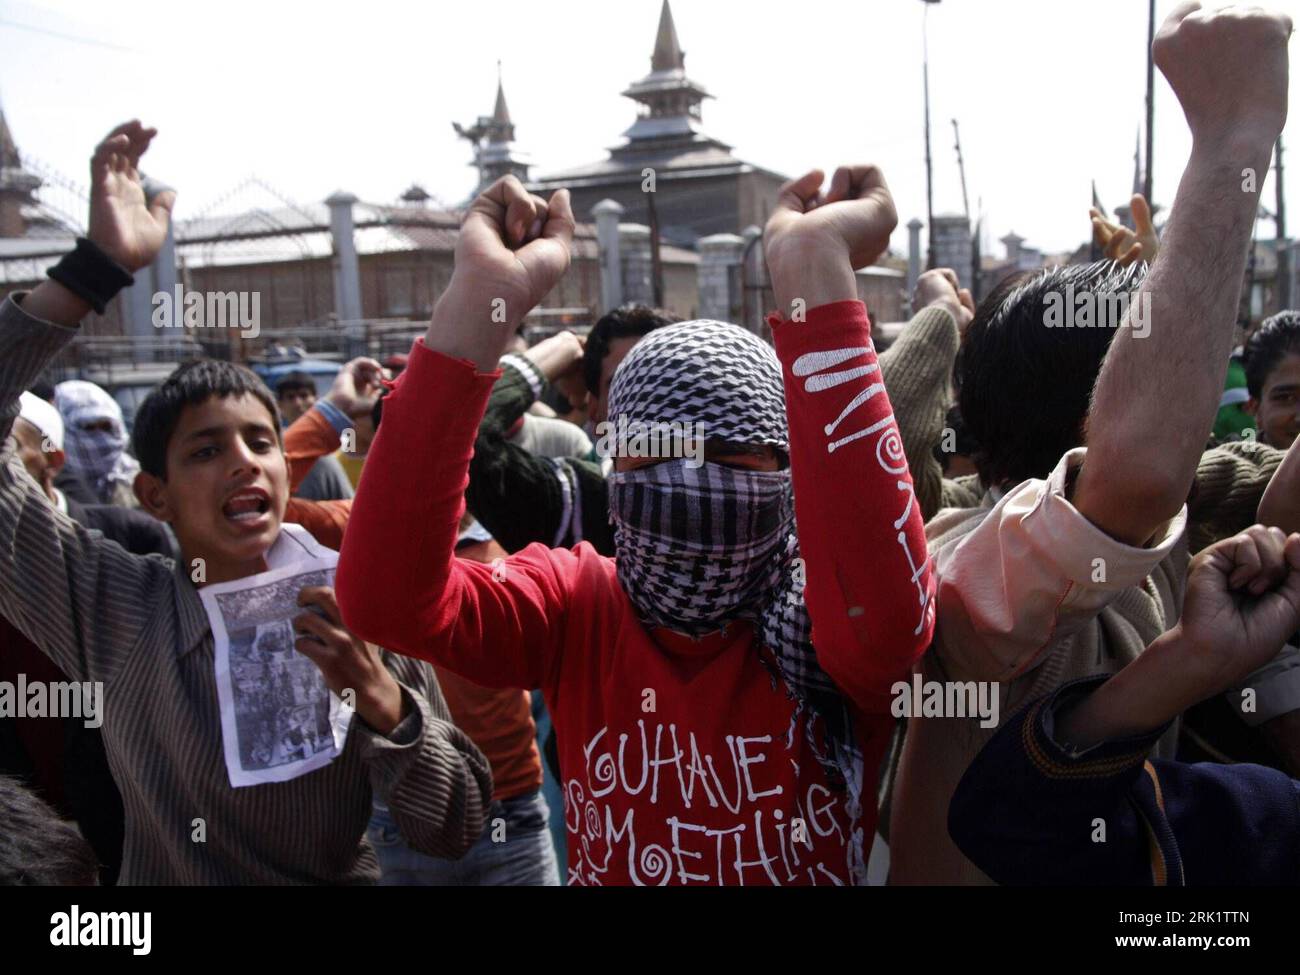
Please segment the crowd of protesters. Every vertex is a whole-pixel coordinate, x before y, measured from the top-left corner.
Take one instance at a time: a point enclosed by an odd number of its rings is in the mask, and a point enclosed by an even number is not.
[[[247,368],[210,359],[183,364],[140,405],[129,436],[115,400],[90,382],[41,383],[48,364],[163,245],[174,195],[142,182],[138,165],[156,132],[134,121],[118,127],[94,150],[89,231],[43,282],[0,303],[0,688],[71,681],[103,686],[102,722],[0,714],[0,883],[240,883],[856,885],[883,878],[894,884],[1294,884],[1300,877],[1300,311],[1284,310],[1243,335],[1237,313],[1258,201],[1241,174],[1265,172],[1286,116],[1289,19],[1253,8],[1212,12],[1181,5],[1156,34],[1154,58],[1185,112],[1194,147],[1161,231],[1137,196],[1133,231],[1091,214],[1102,261],[1015,273],[977,304],[948,269],[920,276],[909,323],[878,357],[855,273],[884,254],[898,218],[883,173],[868,165],[811,171],[783,187],[762,242],[776,307],[765,334],[634,305],[608,310],[582,339],[565,331],[528,348],[517,327],[565,275],[575,226],[566,191],[536,198],[511,176],[490,185],[466,211],[452,277],[409,356],[349,361],[321,398],[311,375],[290,372],[271,391]],[[336,758],[290,780],[236,787],[227,773],[216,644],[201,590],[279,571],[321,551],[339,552],[335,585],[304,587],[284,619],[333,694],[355,701],[355,718]],[[1096,303],[1086,327],[1058,319],[1064,294]]]

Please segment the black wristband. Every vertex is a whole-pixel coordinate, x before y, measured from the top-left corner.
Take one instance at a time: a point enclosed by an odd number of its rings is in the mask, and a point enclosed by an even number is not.
[[[47,275],[90,304],[98,314],[103,314],[108,303],[120,290],[134,283],[133,276],[113,260],[88,238],[78,237],[73,251],[66,255],[54,266],[48,269]]]

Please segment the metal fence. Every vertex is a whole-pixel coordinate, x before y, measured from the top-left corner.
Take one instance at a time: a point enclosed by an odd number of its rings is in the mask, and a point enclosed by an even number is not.
[[[86,379],[111,390],[127,386],[157,385],[180,363],[203,357],[247,364],[281,362],[309,359],[341,363],[361,354],[382,360],[394,354],[407,353],[415,339],[426,331],[428,322],[400,319],[339,321],[328,325],[260,330],[256,336],[247,337],[232,329],[187,329],[157,337],[103,336],[80,335],[47,366],[44,377],[50,384],[72,379]],[[533,310],[523,322],[523,334],[529,346],[565,328],[584,335],[594,322],[594,310],[585,306]]]

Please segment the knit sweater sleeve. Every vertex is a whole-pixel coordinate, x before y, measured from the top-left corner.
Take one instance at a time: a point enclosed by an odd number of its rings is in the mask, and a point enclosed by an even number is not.
[[[980,484],[978,475],[973,474],[953,479],[944,478],[942,482],[940,508],[966,508],[977,507],[980,503],[984,493],[983,489]]]
[[[928,519],[942,506],[943,484],[942,469],[933,452],[941,440],[950,394],[950,379],[959,344],[957,324],[946,310],[932,307],[924,309],[912,318],[892,345],[879,356],[881,372],[894,412],[923,518]]]
[[[1285,456],[1284,452],[1254,441],[1246,440],[1216,447],[1204,453],[1198,466],[1193,492],[1188,501],[1188,550],[1194,553],[1213,543],[1254,525],[1259,503],[1270,480]]]
[[[20,393],[34,382],[48,364],[77,334],[76,330],[39,320],[23,310],[18,294],[0,300],[0,613],[71,679],[110,681],[141,644],[141,634],[151,630],[156,639],[170,646],[172,621],[165,612],[176,590],[171,563],[159,558],[136,556],[59,512],[19,459],[17,440],[9,435],[20,410]]]
[[[860,301],[841,301],[809,310],[806,323],[772,321],[777,354],[782,363],[790,434],[790,457],[800,549],[807,565],[804,598],[812,626],[812,642],[820,666],[850,700],[867,713],[886,713],[892,684],[906,675],[929,642],[934,620],[933,585],[921,518],[888,396],[880,377],[865,308]]]
[[[391,811],[405,840],[417,851],[434,856],[458,858],[470,849],[480,836],[492,797],[493,783],[491,765],[466,733],[455,725],[431,665],[385,652],[383,662],[399,683],[408,713],[389,735],[380,735],[363,724],[362,748],[374,790]]]

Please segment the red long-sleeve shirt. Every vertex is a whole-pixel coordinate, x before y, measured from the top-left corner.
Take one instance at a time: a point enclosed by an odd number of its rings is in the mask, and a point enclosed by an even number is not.
[[[584,543],[569,551],[534,545],[492,566],[452,558],[474,435],[495,376],[430,350],[417,340],[408,368],[385,403],[384,422],[370,452],[336,575],[340,607],[350,628],[368,640],[433,661],[485,686],[542,687],[557,730],[569,839],[570,883],[823,884],[859,881],[875,820],[875,808],[855,809],[845,790],[834,787],[807,742],[797,704],[760,658],[768,654],[745,623],[699,640],[642,625],[616,577],[614,562]],[[797,517],[817,659],[851,702],[869,790],[891,731],[890,686],[906,677],[929,641],[933,624],[932,588],[921,520],[860,301],[813,308],[805,322],[776,325],[776,349],[784,370]]]

